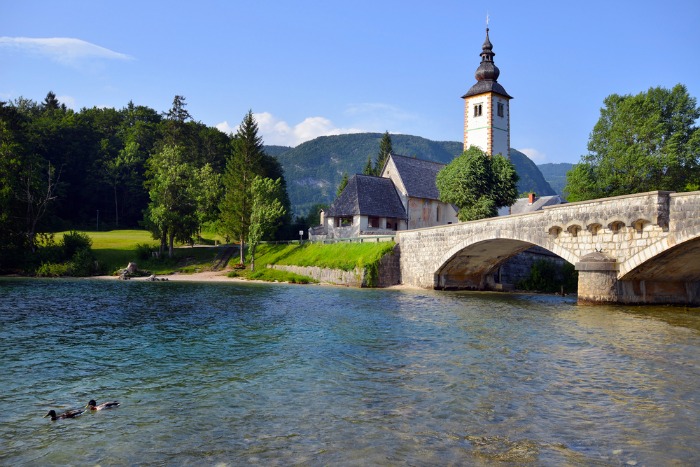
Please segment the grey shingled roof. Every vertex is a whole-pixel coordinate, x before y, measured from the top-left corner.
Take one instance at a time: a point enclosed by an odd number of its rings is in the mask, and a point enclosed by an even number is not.
[[[387,178],[356,174],[352,177],[343,191],[327,210],[326,216],[331,217],[362,215],[406,219],[406,213],[398,193],[392,181]]]
[[[543,207],[561,204],[566,202],[558,195],[536,197],[534,204],[529,204],[529,198],[520,198],[511,206],[510,211],[511,214],[521,214],[541,210]]]
[[[493,80],[482,80],[484,81],[479,81],[469,89],[469,91],[461,98],[466,98],[471,96],[485,93],[489,92],[493,92],[501,95],[510,99],[512,98],[498,82]]]
[[[392,158],[409,197],[439,200],[439,192],[436,185],[436,177],[438,172],[446,166],[442,163],[412,158],[394,154],[390,154]]]

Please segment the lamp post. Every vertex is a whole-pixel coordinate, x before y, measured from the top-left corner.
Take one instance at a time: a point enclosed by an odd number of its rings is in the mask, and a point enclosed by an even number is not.
[[[304,234],[303,230],[300,230],[299,232],[300,240],[300,244],[302,243],[303,239],[303,232]]]

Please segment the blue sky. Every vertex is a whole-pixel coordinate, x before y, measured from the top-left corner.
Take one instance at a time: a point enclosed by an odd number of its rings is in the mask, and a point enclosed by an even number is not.
[[[163,112],[169,109],[175,94],[184,95],[193,118],[228,132],[234,130],[249,109],[253,110],[266,144],[296,145],[317,136],[362,131],[410,134],[436,140],[462,141],[463,95],[474,83],[488,12],[496,65],[502,70],[499,81],[511,96],[511,146],[528,154],[535,162],[577,162],[584,152],[604,98],[611,93],[636,94],[654,86],[686,85],[692,96],[700,97],[700,3],[696,0],[636,1],[432,1],[395,0],[199,1],[74,1],[0,0],[0,100],[13,100],[20,96],[40,102],[50,90],[70,107],[124,107],[130,100]]]

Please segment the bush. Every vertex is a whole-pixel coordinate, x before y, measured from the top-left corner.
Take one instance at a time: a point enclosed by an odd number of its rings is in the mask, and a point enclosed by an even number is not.
[[[87,234],[74,231],[64,234],[61,246],[63,251],[64,259],[71,259],[80,250],[90,249],[92,245],[92,239]]]
[[[77,251],[73,256],[70,263],[71,275],[78,277],[83,277],[90,276],[95,271],[93,254],[91,250],[87,248],[84,248]]]
[[[560,292],[563,286],[565,293],[574,293],[577,291],[578,279],[578,274],[570,263],[566,263],[561,267],[552,261],[544,260],[537,260],[531,268],[529,277],[521,281],[517,284],[517,289],[535,291],[547,293],[555,293]]]
[[[39,277],[59,277],[72,275],[71,272],[71,263],[42,263],[35,274]]]
[[[152,253],[158,250],[158,246],[153,244],[136,244],[135,253],[138,259],[144,261],[152,259]]]

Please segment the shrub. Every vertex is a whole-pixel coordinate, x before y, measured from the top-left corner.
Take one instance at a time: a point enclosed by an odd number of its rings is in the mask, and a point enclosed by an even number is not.
[[[89,248],[84,248],[77,251],[73,256],[70,263],[71,275],[78,277],[84,277],[92,275],[95,269],[94,264],[94,256],[92,252]]]
[[[563,286],[565,293],[575,293],[577,290],[578,278],[578,274],[575,270],[574,266],[569,263],[560,266],[551,261],[545,260],[538,260],[532,265],[529,277],[519,282],[516,286],[522,290],[528,290],[549,293],[555,293],[560,292]]]
[[[58,277],[67,276],[71,275],[71,263],[42,263],[35,274],[39,277]]]
[[[70,231],[69,233],[64,234],[61,246],[63,251],[64,259],[71,259],[80,250],[90,249],[92,245],[92,239],[87,234],[74,231]]]
[[[153,257],[152,253],[158,250],[158,246],[151,244],[142,244],[138,243],[140,244],[136,244],[135,253],[138,259],[144,261],[149,260]]]

